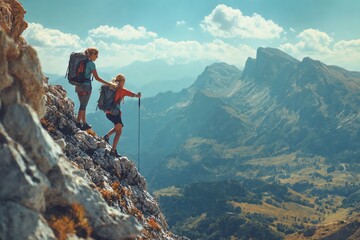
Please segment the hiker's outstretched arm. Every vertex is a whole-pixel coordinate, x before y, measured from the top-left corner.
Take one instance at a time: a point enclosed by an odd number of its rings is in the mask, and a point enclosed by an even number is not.
[[[141,93],[140,92],[138,93],[137,94],[129,90],[125,89],[123,89],[123,91],[125,96],[134,97],[140,98],[141,97]]]
[[[114,83],[110,82],[108,82],[100,78],[97,73],[96,69],[95,68],[92,72],[93,75],[96,80],[104,84],[115,87],[118,86]]]

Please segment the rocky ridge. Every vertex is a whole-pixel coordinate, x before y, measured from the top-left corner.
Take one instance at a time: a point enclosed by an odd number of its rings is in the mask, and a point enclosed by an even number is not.
[[[134,216],[144,229],[141,235],[138,239],[177,239],[179,238],[167,231],[167,224],[156,201],[147,191],[146,183],[145,179],[141,176],[133,162],[132,162],[125,157],[115,158],[109,154],[110,146],[92,131],[80,131],[75,125],[75,121],[73,109],[73,102],[66,97],[66,92],[60,85],[54,86],[46,86],[46,100],[47,110],[45,116],[40,121],[55,141],[62,147],[65,154],[69,161],[76,167],[83,179],[85,179],[93,189],[101,193],[108,205],[124,213]]]
[[[22,36],[21,37],[22,32],[26,29],[28,25],[24,20],[24,16],[26,12],[22,6],[18,1],[12,0],[0,0],[0,27],[4,30],[6,34],[10,37],[17,43],[21,44],[25,44],[26,42]]]
[[[66,239],[71,236],[71,239],[187,239],[173,234],[167,230],[167,224],[156,201],[147,191],[145,179],[141,176],[132,162],[125,157],[115,158],[106,153],[111,147],[92,132],[80,131],[75,125],[73,102],[66,97],[66,91],[60,86],[50,86],[42,73],[40,64],[35,50],[26,44],[16,32],[15,28],[21,33],[25,25],[18,22],[8,23],[6,29],[1,21],[0,38],[0,173],[2,179],[0,183],[0,239]],[[0,2],[1,14],[7,13],[11,20],[18,20],[25,11],[17,1],[5,0]]]

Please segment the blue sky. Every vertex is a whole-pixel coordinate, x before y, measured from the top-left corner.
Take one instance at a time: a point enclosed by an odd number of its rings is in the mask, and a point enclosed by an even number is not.
[[[195,60],[222,61],[236,66],[242,69],[248,57],[256,58],[256,48],[261,47],[272,47],[280,49],[301,61],[306,55],[327,64],[340,66],[349,70],[360,71],[360,1],[356,0],[233,0],[226,1],[212,0],[107,0],[100,1],[90,0],[34,0],[28,1],[20,0],[26,11],[25,20],[30,24],[23,35],[29,44],[37,50],[44,72],[48,73],[65,74],[69,55],[73,51],[82,51],[91,45],[99,48],[100,54],[96,63],[98,69],[102,67],[123,67],[135,61],[148,61],[159,59],[171,63],[190,63]]]

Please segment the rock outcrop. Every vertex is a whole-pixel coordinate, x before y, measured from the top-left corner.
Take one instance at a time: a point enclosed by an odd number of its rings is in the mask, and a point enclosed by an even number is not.
[[[18,1],[12,0],[0,0],[0,27],[4,30],[7,35],[13,39],[16,43],[20,44],[24,44],[26,43],[24,39],[21,35],[23,31],[27,28],[28,24],[24,21],[24,16],[26,12],[22,6]]]
[[[145,179],[138,172],[134,164],[125,157],[115,158],[107,153],[111,147],[93,132],[80,131],[75,125],[73,102],[67,98],[65,90],[60,86],[50,86],[43,75],[36,51],[21,40],[21,33],[26,25],[22,21],[25,11],[17,1],[0,0],[1,19],[0,40],[0,210],[0,239],[66,239],[71,236],[71,239],[183,239],[167,231],[167,225],[156,201],[147,191]]]
[[[67,158],[78,170],[78,174],[89,183],[94,190],[100,192],[108,205],[122,213],[134,216],[143,229],[140,235],[139,239],[178,239],[180,238],[167,231],[167,224],[156,201],[147,191],[145,179],[139,173],[135,165],[125,157],[115,158],[109,154],[111,147],[103,140],[95,135],[92,130],[82,131],[75,126],[74,109],[73,110],[74,103],[66,97],[66,92],[60,85],[54,86],[46,85],[46,100],[47,110],[45,116],[40,121],[55,141],[61,145]]]
[[[109,207],[99,192],[91,188],[88,181],[81,177],[80,171],[70,163],[62,150],[42,127],[39,118],[45,109],[42,99],[44,90],[40,67],[34,50],[29,46],[18,48],[16,44],[6,36],[4,32],[0,30],[0,46],[3,48],[0,67],[2,71],[0,82],[1,89],[0,96],[1,105],[0,114],[0,149],[1,163],[0,174],[2,178],[0,184],[0,210],[1,214],[0,227],[0,239],[54,239],[62,233],[63,229],[56,229],[56,222],[61,222],[62,215],[55,214],[54,208],[68,208],[79,205],[78,211],[85,211],[81,219],[72,219],[73,222],[87,222],[88,226],[87,234],[81,236],[93,236],[106,239],[120,239],[126,237],[134,237],[141,231],[141,226],[135,218]]]

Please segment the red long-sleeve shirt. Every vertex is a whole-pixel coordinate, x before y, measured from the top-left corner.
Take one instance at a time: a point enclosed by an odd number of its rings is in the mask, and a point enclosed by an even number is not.
[[[118,105],[125,96],[134,97],[136,94],[131,91],[126,89],[127,88],[118,88],[116,91],[114,99],[114,103],[115,101]]]
[[[114,103],[115,102],[117,106],[119,106],[121,101],[125,96],[134,97],[136,94],[133,92],[125,88],[118,88],[116,91],[114,99]],[[106,111],[107,114],[112,112],[110,111]]]

